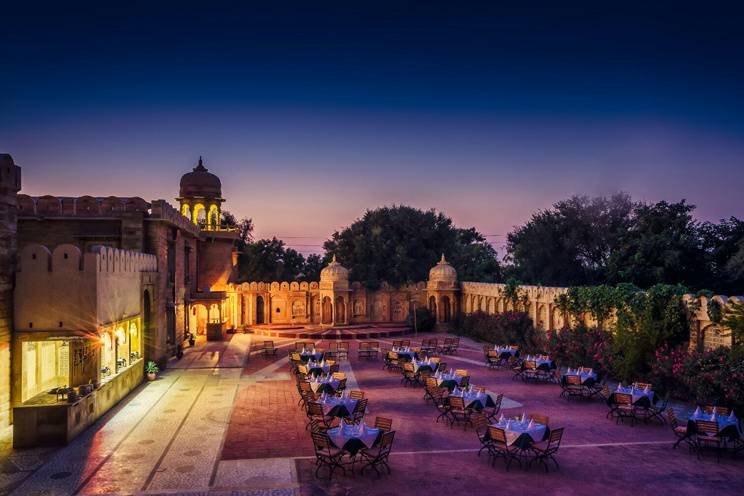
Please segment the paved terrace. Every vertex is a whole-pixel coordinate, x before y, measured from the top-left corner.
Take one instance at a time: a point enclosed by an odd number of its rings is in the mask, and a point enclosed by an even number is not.
[[[545,474],[540,466],[528,471],[514,467],[507,473],[499,461],[493,469],[485,456],[476,457],[478,443],[473,431],[434,423],[435,409],[422,401],[423,389],[402,387],[398,375],[382,371],[382,361],[357,360],[355,341],[351,345],[350,361],[340,367],[348,375],[348,389],[363,389],[369,399],[369,414],[393,417],[396,433],[391,475],[379,479],[369,474],[334,478],[333,483],[313,478],[313,451],[285,356],[294,340],[278,340],[279,358],[265,359],[252,350],[252,338],[259,342],[265,338],[239,334],[226,343],[207,343],[188,350],[181,361],[173,362],[157,381],[143,384],[103,419],[68,446],[60,449],[10,450],[6,436],[0,446],[0,493],[27,496],[126,494],[305,495],[345,494],[388,495],[413,491],[417,494],[628,494],[737,494],[744,491],[744,461],[725,458],[718,464],[711,455],[699,461],[685,449],[671,450],[672,436],[669,428],[656,425],[620,426],[605,418],[606,408],[601,402],[567,402],[559,397],[559,386],[512,382],[510,372],[491,371],[482,366],[480,346],[465,339],[458,356],[442,357],[452,368],[468,368],[474,385],[485,385],[490,392],[504,392],[506,414],[539,412],[550,416],[550,426],[567,428],[559,456],[561,471]]]

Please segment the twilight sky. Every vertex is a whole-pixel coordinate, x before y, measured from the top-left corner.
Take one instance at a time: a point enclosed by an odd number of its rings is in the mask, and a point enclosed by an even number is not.
[[[605,2],[548,2],[521,8],[459,2],[265,2],[261,3],[181,2],[125,2],[118,8],[101,1],[86,7],[36,3],[25,12],[4,6],[0,34],[0,152],[9,152],[23,169],[23,191],[30,194],[139,196],[174,201],[179,179],[203,154],[207,168],[221,177],[227,210],[254,219],[258,237],[278,235],[304,253],[316,251],[332,231],[350,223],[366,209],[395,202],[443,210],[461,227],[475,226],[500,248],[506,231],[527,220],[532,212],[573,194],[610,194],[621,190],[646,201],[689,199],[701,220],[744,215],[744,17],[742,11],[708,2],[687,8],[679,2],[650,2],[645,6],[599,7]]]

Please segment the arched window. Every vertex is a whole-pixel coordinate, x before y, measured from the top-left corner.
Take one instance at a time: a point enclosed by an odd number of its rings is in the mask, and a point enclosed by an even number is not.
[[[190,206],[188,203],[184,203],[181,207],[181,211],[182,215],[190,219],[191,219],[191,211]]]

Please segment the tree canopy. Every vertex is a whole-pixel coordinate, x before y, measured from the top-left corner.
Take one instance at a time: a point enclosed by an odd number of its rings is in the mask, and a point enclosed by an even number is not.
[[[744,222],[734,218],[716,223],[700,223],[693,218],[695,206],[682,201],[671,203],[664,201],[651,204],[634,202],[625,193],[606,198],[573,197],[557,203],[550,209],[535,213],[529,221],[508,234],[507,247],[508,272],[526,283],[561,286],[630,283],[645,288],[658,284],[681,284],[695,289],[710,288],[718,292],[738,292],[744,287]]]
[[[500,279],[500,268],[495,250],[475,228],[464,229],[455,227],[452,220],[443,214],[432,209],[426,211],[403,205],[394,205],[366,211],[363,216],[347,227],[334,233],[323,245],[327,253],[336,255],[338,261],[350,269],[350,280],[363,282],[367,287],[376,288],[384,281],[397,286],[409,283],[427,280],[429,271],[443,254],[458,272],[459,279],[492,282]]]

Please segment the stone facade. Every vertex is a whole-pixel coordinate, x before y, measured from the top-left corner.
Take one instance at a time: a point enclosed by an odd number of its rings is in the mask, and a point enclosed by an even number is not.
[[[11,350],[13,313],[13,288],[17,243],[16,225],[17,219],[17,193],[21,187],[21,168],[15,165],[11,156],[6,154],[0,154],[0,430],[11,423]]]
[[[702,296],[698,297],[691,294],[685,297],[689,303],[696,299],[696,310],[694,314],[690,339],[690,346],[708,349],[720,346],[732,346],[731,337],[726,329],[712,322],[708,314],[708,304],[713,299],[724,307],[729,303],[744,301],[744,296],[727,296],[717,295],[710,298]],[[558,306],[556,301],[559,296],[567,292],[569,288],[532,286],[519,286],[527,297],[527,311],[536,327],[552,331],[560,330],[569,323],[569,317]],[[512,303],[505,295],[506,285],[495,283],[461,282],[461,307],[466,314],[482,311],[489,314],[502,313],[513,309]],[[596,325],[588,313],[584,318],[584,323],[588,325]]]

